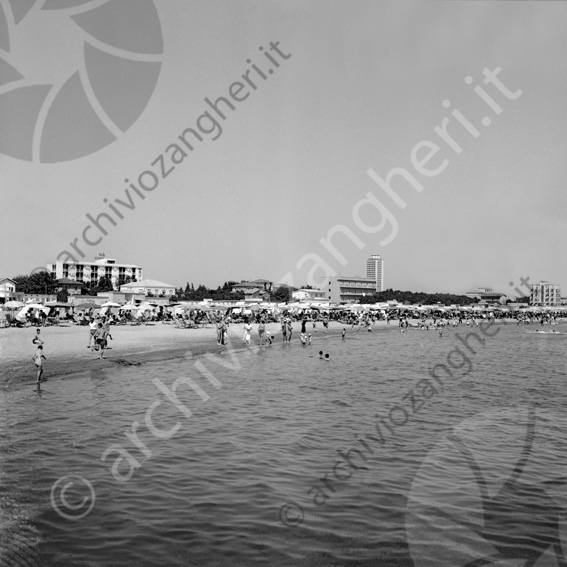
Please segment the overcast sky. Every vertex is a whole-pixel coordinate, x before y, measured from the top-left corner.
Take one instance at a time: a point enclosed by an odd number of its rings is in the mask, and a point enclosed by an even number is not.
[[[0,0],[5,17],[0,23],[0,113],[0,185],[2,189],[2,227],[0,277],[20,274],[69,254],[83,260],[69,244],[73,241],[89,261],[100,251],[120,262],[142,265],[145,277],[184,287],[186,282],[216,286],[226,281],[262,278],[301,285],[322,277],[327,272],[365,276],[367,256],[378,253],[385,259],[385,287],[424,291],[463,292],[485,285],[509,293],[522,275],[559,284],[567,291],[567,268],[562,251],[567,241],[566,140],[567,108],[567,2],[258,0],[222,1],[154,0],[164,48],[156,40],[146,54],[137,37],[159,38],[152,21],[111,15],[115,2],[76,0],[38,1],[27,14],[10,11],[16,1]],[[120,107],[119,78],[104,74],[104,58],[97,85],[85,88],[97,114],[117,140],[83,157],[62,160],[83,142],[42,139],[38,155],[38,124],[31,109],[25,113],[35,122],[34,161],[12,157],[8,148],[19,147],[28,130],[14,123],[14,90],[21,86],[53,85],[38,116],[48,129],[47,109],[59,87],[77,70],[95,81],[95,63],[85,74],[84,42],[103,53],[143,62],[141,75],[123,73],[126,81],[141,82],[127,98],[133,104]],[[80,126],[84,141],[103,135],[91,129],[81,106],[67,103],[68,120],[54,113],[63,132]],[[204,100],[231,96],[235,111],[220,103],[224,121]],[[117,223],[100,220],[108,234],[103,236],[86,215],[96,216],[107,211]],[[139,117],[121,119],[146,96],[148,100]],[[177,138],[188,127],[200,132],[201,143],[190,132],[186,139],[193,152]],[[367,172],[385,180],[392,170],[390,190],[382,188]],[[143,171],[142,185],[157,182],[155,190],[143,191],[137,181]],[[115,104],[114,125],[103,111]],[[107,47],[117,36],[132,42]],[[127,193],[126,177],[139,189]],[[21,80],[6,70],[6,64],[21,74]],[[124,219],[108,208],[111,203]]]

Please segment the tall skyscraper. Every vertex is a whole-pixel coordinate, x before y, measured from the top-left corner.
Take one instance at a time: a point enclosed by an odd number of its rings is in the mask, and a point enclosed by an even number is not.
[[[367,278],[373,278],[376,282],[376,291],[384,291],[384,261],[380,255],[371,255],[367,262]]]

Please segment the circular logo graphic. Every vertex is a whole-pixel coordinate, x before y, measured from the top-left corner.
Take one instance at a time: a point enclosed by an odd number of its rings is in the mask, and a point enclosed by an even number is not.
[[[50,496],[52,507],[59,515],[66,519],[73,520],[78,520],[84,517],[90,513],[94,506],[96,497],[94,489],[91,483],[81,475],[71,474],[60,478],[53,484]]]
[[[414,479],[408,500],[405,531],[415,567],[448,567],[496,565],[517,566],[529,565],[562,567],[567,565],[567,458],[566,417],[530,408],[514,409],[508,408],[479,415],[464,421],[438,442],[425,459]]]
[[[7,0],[0,4],[0,122],[2,126],[0,153],[17,159],[41,163],[56,163],[77,159],[91,154],[109,145],[130,128],[142,113],[153,93],[160,72],[163,41],[158,15],[152,0]]]

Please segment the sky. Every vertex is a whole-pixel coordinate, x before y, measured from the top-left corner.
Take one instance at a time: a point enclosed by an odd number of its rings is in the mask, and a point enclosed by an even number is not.
[[[567,295],[567,268],[562,251],[567,238],[567,159],[567,58],[567,2],[408,1],[262,0],[119,0],[0,0],[0,175],[2,222],[0,277],[16,276],[61,259],[92,260],[98,253],[144,268],[144,277],[184,287],[187,282],[215,287],[229,280],[266,279],[298,286],[318,283],[327,275],[365,275],[367,258],[374,253],[384,257],[385,288],[419,291],[461,293],[484,286],[510,294],[523,277],[559,284]],[[92,222],[104,211],[114,220],[99,219],[105,235]]]

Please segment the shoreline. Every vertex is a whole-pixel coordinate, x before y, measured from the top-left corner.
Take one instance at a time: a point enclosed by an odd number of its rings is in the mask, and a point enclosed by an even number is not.
[[[157,323],[141,326],[111,326],[110,349],[103,360],[98,357],[98,353],[87,349],[90,328],[76,325],[41,328],[41,337],[44,341],[45,364],[44,375],[47,379],[60,378],[73,374],[110,370],[118,366],[132,366],[186,358],[188,354],[199,357],[208,354],[220,355],[241,352],[258,347],[257,324],[253,325],[251,347],[245,346],[242,340],[243,324],[232,324],[229,329],[229,344],[221,346],[216,343],[216,329],[212,325],[196,329],[180,329],[172,325]],[[35,335],[35,326],[19,329],[0,329],[0,355],[2,359],[2,369],[0,373],[0,390],[11,385],[35,380],[36,369],[31,359],[35,349],[31,341]],[[330,320],[328,332],[324,332],[322,323],[318,322],[315,331],[309,323],[306,331],[313,335],[313,347],[323,340],[340,337],[343,328],[347,328],[347,335],[369,332],[364,328],[358,331],[350,326]],[[280,323],[270,323],[265,325],[274,338],[273,346],[263,348],[272,348],[283,344]],[[381,319],[373,325],[373,332],[399,331],[398,321],[392,321],[390,325]],[[294,322],[292,344],[299,345],[300,323]],[[449,326],[448,331],[474,332],[477,327],[461,325],[456,328]],[[496,319],[497,324],[516,324],[515,319]],[[539,323],[534,323],[529,328],[540,327]],[[416,326],[406,330],[419,330]]]
[[[117,366],[131,366],[187,358],[188,353],[198,357],[209,353],[219,355],[242,352],[258,346],[257,324],[253,326],[250,348],[242,342],[243,324],[230,325],[228,345],[218,345],[216,341],[216,329],[212,325],[196,329],[180,329],[174,326],[157,323],[143,326],[112,326],[110,333],[113,339],[108,341],[110,348],[103,359],[98,358],[98,352],[87,349],[90,328],[76,325],[41,328],[45,358],[44,377],[48,379],[68,376],[72,374],[111,369]],[[0,387],[35,380],[36,369],[31,358],[35,350],[32,340],[35,335],[35,327],[0,330],[0,353],[3,359]],[[316,329],[308,328],[307,332],[313,334],[313,345],[328,338],[340,336],[345,325],[331,320],[327,334],[323,329],[322,323],[318,323]],[[274,336],[273,345],[259,348],[273,348],[283,344],[280,323],[268,323],[265,328]],[[294,323],[292,343],[299,345],[300,323]],[[386,330],[385,321],[376,323],[373,330]]]

